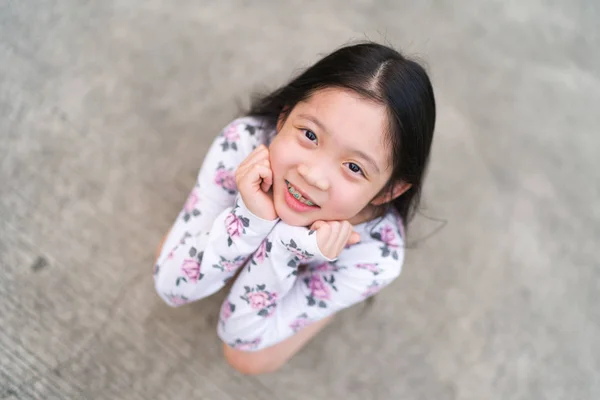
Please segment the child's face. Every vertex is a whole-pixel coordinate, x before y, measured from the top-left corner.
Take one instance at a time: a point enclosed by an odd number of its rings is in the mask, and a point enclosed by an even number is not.
[[[335,88],[320,90],[306,101],[296,105],[284,123],[280,121],[278,132],[270,146],[270,158],[273,175],[273,195],[275,208],[280,218],[287,224],[297,226],[308,226],[318,220],[347,220],[355,225],[370,219],[373,207],[370,203],[391,176],[391,169],[388,165],[389,155],[385,148],[384,136],[387,120],[384,106],[361,98],[352,92]],[[290,196],[286,201],[287,181],[310,197],[320,207],[313,207],[306,211],[300,211],[289,204]]]

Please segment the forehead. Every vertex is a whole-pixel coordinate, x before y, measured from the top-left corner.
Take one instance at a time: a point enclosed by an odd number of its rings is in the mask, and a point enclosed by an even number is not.
[[[385,106],[363,98],[351,91],[337,88],[328,88],[316,92],[307,100],[298,104],[292,112],[292,116],[309,115],[319,120],[339,147],[348,151],[360,150],[370,155],[375,161],[383,173],[387,168],[389,155],[385,145],[385,134],[387,126],[387,118]]]

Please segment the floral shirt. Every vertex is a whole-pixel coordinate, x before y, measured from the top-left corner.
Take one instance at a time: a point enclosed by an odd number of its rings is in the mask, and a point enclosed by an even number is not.
[[[242,268],[221,308],[217,331],[221,339],[235,349],[254,351],[279,343],[310,324],[366,299],[390,283],[400,274],[404,256],[402,221],[394,210],[380,219],[359,224],[353,228],[361,235],[361,242],[345,247],[337,259],[327,259],[318,248],[315,232],[305,227],[293,227],[279,220],[268,221],[260,218],[250,212],[237,192],[234,176],[236,168],[261,142],[268,146],[276,132],[262,128],[260,119],[247,117],[235,120],[225,128],[212,144],[201,167],[197,181],[167,238],[154,268],[155,287],[159,295],[171,306],[178,306],[207,297],[220,289]]]

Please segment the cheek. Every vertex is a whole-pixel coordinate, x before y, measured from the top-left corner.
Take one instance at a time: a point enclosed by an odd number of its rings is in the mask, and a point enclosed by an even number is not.
[[[282,155],[283,154],[282,150],[282,146],[281,146],[279,141],[277,139],[273,141],[269,147],[269,158],[271,165],[271,167],[274,171],[276,168],[276,166],[280,164],[283,158]]]
[[[269,158],[274,176],[278,177],[297,162],[296,158],[290,157],[298,154],[298,150],[291,141],[285,138],[276,138],[269,147]]]
[[[361,210],[368,201],[365,197],[365,191],[358,185],[354,185],[350,183],[343,182],[341,177],[337,177],[337,183],[332,186],[330,193],[330,210],[346,218],[353,216]]]

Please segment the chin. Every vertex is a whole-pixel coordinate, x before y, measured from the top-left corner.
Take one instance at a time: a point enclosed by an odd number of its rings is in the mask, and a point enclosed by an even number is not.
[[[295,214],[287,208],[283,207],[285,209],[281,210],[282,207],[275,207],[276,212],[281,220],[288,225],[293,226],[303,226],[307,227],[317,220],[310,219],[305,216]]]

